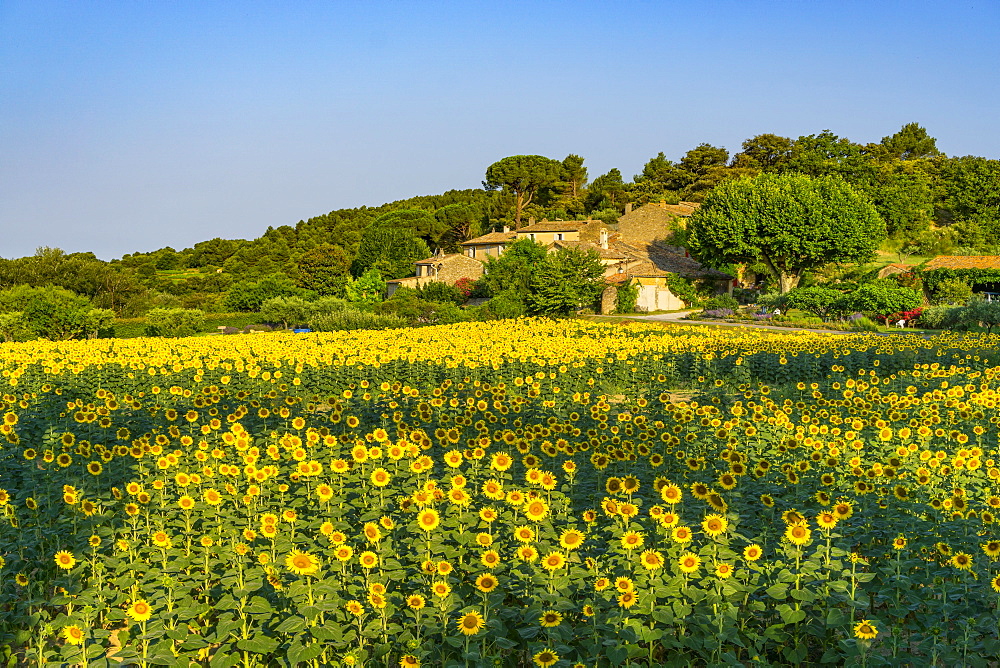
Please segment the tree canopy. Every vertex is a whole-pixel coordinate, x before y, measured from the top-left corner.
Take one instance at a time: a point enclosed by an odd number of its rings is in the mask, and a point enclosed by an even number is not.
[[[513,194],[515,198],[515,213],[514,218],[515,228],[520,227],[522,213],[525,207],[531,203],[541,188],[554,185],[559,181],[564,169],[561,162],[538,155],[516,155],[501,159],[488,167],[486,173],[486,179],[483,183],[484,188],[488,190],[502,189]]]
[[[872,259],[879,244],[886,236],[885,224],[871,203],[840,178],[829,176],[814,178],[798,174],[762,174],[723,183],[710,193],[702,206],[692,216],[688,227],[692,252],[703,261],[715,266],[737,263],[762,262],[777,282],[782,293],[796,287],[804,271],[831,262],[862,262]]]

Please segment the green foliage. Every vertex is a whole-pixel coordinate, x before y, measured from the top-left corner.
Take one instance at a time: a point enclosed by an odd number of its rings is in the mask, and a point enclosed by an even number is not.
[[[812,287],[802,287],[796,288],[783,295],[782,302],[785,307],[803,310],[823,318],[830,316],[843,303],[844,293],[837,290],[818,286]]]
[[[665,278],[666,285],[673,294],[684,302],[686,306],[691,307],[698,305],[701,301],[703,296],[696,285],[688,279],[677,274],[668,274]]]
[[[712,264],[763,262],[784,293],[797,286],[803,272],[830,262],[863,262],[873,258],[879,244],[886,236],[885,225],[871,204],[841,179],[834,177],[811,178],[803,175],[762,173],[756,177],[727,181],[716,188],[693,215],[689,224],[691,249],[702,261]]]
[[[490,257],[486,260],[484,280],[490,295],[494,296],[506,291],[512,291],[518,294],[520,301],[525,301],[530,291],[530,286],[533,269],[545,259],[547,252],[545,246],[529,239],[521,239],[509,245],[499,258]]]
[[[431,302],[450,303],[459,306],[465,303],[467,299],[464,293],[456,287],[442,281],[432,281],[418,288],[416,292],[420,299]]]
[[[7,342],[18,340],[24,340],[32,338],[32,333],[23,312],[17,311],[0,312],[0,340]]]
[[[342,247],[330,244],[324,244],[305,253],[298,259],[298,286],[313,291],[320,295],[343,296],[349,274],[351,263],[350,259]]]
[[[739,307],[739,301],[734,297],[727,294],[721,294],[710,297],[701,303],[702,310],[710,310],[729,309],[735,312]]]
[[[959,281],[971,286],[988,283],[1000,283],[1000,269],[979,269],[975,268],[957,269],[949,269],[941,268],[921,272],[924,286],[934,295],[945,281]]]
[[[382,301],[386,291],[386,283],[381,274],[376,268],[369,268],[359,278],[349,281],[346,287],[347,297],[350,302],[364,304],[374,304]]]
[[[575,249],[562,248],[553,253],[547,254],[543,261],[537,265],[532,273],[530,282],[531,292],[528,302],[531,312],[536,314],[551,315],[559,314],[565,315],[582,308],[594,306],[606,286],[602,279],[604,271],[597,252],[591,249],[586,252]]]
[[[930,329],[954,329],[959,323],[959,317],[962,307],[954,306],[931,306],[923,309],[919,318],[919,322],[920,326]]]
[[[157,308],[147,312],[146,319],[148,326],[146,332],[149,336],[177,337],[192,336],[197,333],[204,326],[205,318],[204,312],[194,309],[163,309]]]
[[[377,313],[396,315],[406,320],[409,325],[451,324],[468,320],[466,313],[455,302],[432,301],[419,297],[416,292],[407,290],[380,304],[375,309]]]
[[[323,332],[335,331],[393,329],[406,327],[408,323],[406,319],[394,314],[375,313],[354,308],[349,308],[338,311],[314,316],[310,319],[309,326],[313,330]]]
[[[504,290],[497,293],[488,301],[480,307],[477,316],[483,320],[511,319],[526,316],[528,310],[521,293],[514,290]]]
[[[451,204],[437,210],[434,214],[435,218],[444,228],[439,244],[449,252],[457,252],[460,248],[460,243],[481,234],[482,230],[482,214],[477,208],[462,204]]]
[[[966,303],[972,295],[972,289],[969,284],[958,277],[953,277],[939,282],[933,295],[933,302],[938,305],[953,305]]]
[[[916,123],[905,124],[897,133],[882,138],[881,145],[884,149],[885,155],[896,160],[908,160],[934,157],[941,154],[936,145],[936,139],[929,136],[926,129]]]
[[[558,161],[537,155],[516,155],[501,159],[488,167],[486,171],[486,179],[482,184],[487,191],[501,189],[514,195],[515,201],[515,213],[514,217],[515,227],[520,226],[523,209],[533,202],[540,189],[555,185],[563,172],[563,165]]]
[[[901,287],[897,287],[886,281],[875,281],[861,286],[854,292],[850,294],[845,304],[849,309],[871,315],[884,317],[894,313],[909,311],[921,306],[923,299],[921,294],[915,290]]]
[[[260,310],[260,317],[262,321],[269,323],[280,323],[285,329],[306,324],[311,316],[315,312],[314,303],[306,301],[300,297],[278,297],[267,300],[263,303]]]
[[[1000,324],[1000,302],[994,301],[986,301],[982,299],[975,299],[966,306],[958,313],[957,317],[959,321],[969,326],[973,326],[978,325],[986,328],[988,333],[992,333],[992,328]]]
[[[636,309],[636,305],[639,294],[639,286],[630,280],[623,283],[618,284],[617,289],[615,307],[615,312],[621,314],[634,313]]]
[[[431,252],[427,244],[412,229],[373,226],[366,229],[357,253],[351,266],[351,273],[357,278],[372,268],[388,279],[401,278],[414,275],[414,262],[431,257]]]
[[[306,290],[299,287],[287,276],[280,274],[276,274],[262,278],[256,281],[247,281],[235,283],[228,291],[223,302],[226,309],[234,311],[255,312],[260,311],[264,302],[275,297],[305,297],[310,293]]]
[[[35,287],[20,285],[0,293],[0,312],[20,312],[22,321],[33,336],[54,340],[66,340],[75,338],[96,336],[99,330],[107,328],[113,318],[113,313],[105,309],[95,309],[87,298],[57,286]]]
[[[875,332],[879,331],[877,323],[869,318],[865,316],[849,321],[847,328],[849,331],[866,332]]]

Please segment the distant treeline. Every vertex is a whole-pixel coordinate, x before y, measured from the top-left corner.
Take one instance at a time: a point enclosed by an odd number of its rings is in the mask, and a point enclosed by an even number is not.
[[[33,257],[0,260],[0,290],[19,285],[63,287],[120,316],[135,317],[155,308],[198,308],[211,312],[232,309],[225,299],[235,288],[267,277],[324,295],[343,296],[348,282],[375,267],[384,279],[412,275],[412,263],[438,250],[457,252],[460,241],[530,218],[568,219],[597,218],[613,224],[630,203],[701,201],[720,181],[765,172],[798,172],[812,176],[837,175],[868,197],[886,222],[889,236],[886,249],[913,254],[1000,254],[1000,161],[977,157],[949,157],[938,151],[935,139],[914,122],[876,143],[860,144],[827,131],[794,139],[766,133],[747,139],[735,156],[724,148],[700,143],[675,162],[660,153],[646,162],[641,173],[627,181],[617,168],[590,180],[584,158],[573,154],[559,161],[539,156],[512,156],[487,167],[483,189],[452,190],[439,195],[415,197],[378,206],[336,210],[290,225],[271,227],[255,240],[213,238],[179,251],[169,248],[129,254],[107,263],[88,253],[68,253],[43,247]]]

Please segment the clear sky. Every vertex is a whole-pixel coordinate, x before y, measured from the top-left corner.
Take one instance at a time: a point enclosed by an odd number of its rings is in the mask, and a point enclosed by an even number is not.
[[[996,51],[1000,25],[999,0],[934,1],[684,0],[652,2],[522,1],[393,2],[150,0],[0,0],[0,257],[19,257],[42,245],[95,253],[105,259],[170,245],[178,250],[210,237],[255,238],[267,229],[337,209],[480,186],[487,165],[507,155],[533,153],[561,159],[571,152],[584,156],[592,178],[616,166],[628,179],[661,150],[673,160],[703,141],[738,151],[742,140],[765,131],[793,137],[829,130],[858,142],[877,141],[913,120],[925,126],[946,154],[1000,157],[1000,69]]]

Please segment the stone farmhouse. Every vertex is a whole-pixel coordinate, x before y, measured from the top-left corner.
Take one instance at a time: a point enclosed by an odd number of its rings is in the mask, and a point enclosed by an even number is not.
[[[462,253],[436,255],[415,263],[415,276],[387,281],[390,296],[400,286],[416,288],[432,281],[454,282],[460,278],[477,279],[482,276],[487,259],[499,257],[509,245],[521,239],[530,239],[547,246],[550,253],[563,248],[595,251],[604,267],[604,277],[608,286],[601,297],[601,313],[613,312],[618,287],[633,281],[639,288],[637,308],[643,311],[683,309],[684,304],[668,287],[669,276],[676,275],[708,285],[715,294],[732,292],[733,277],[702,265],[690,257],[684,248],[666,246],[661,240],[697,208],[698,204],[667,205],[661,202],[633,209],[630,204],[614,229],[599,220],[566,221],[530,220],[527,226],[514,230],[505,227],[502,232],[492,232],[461,243]]]

